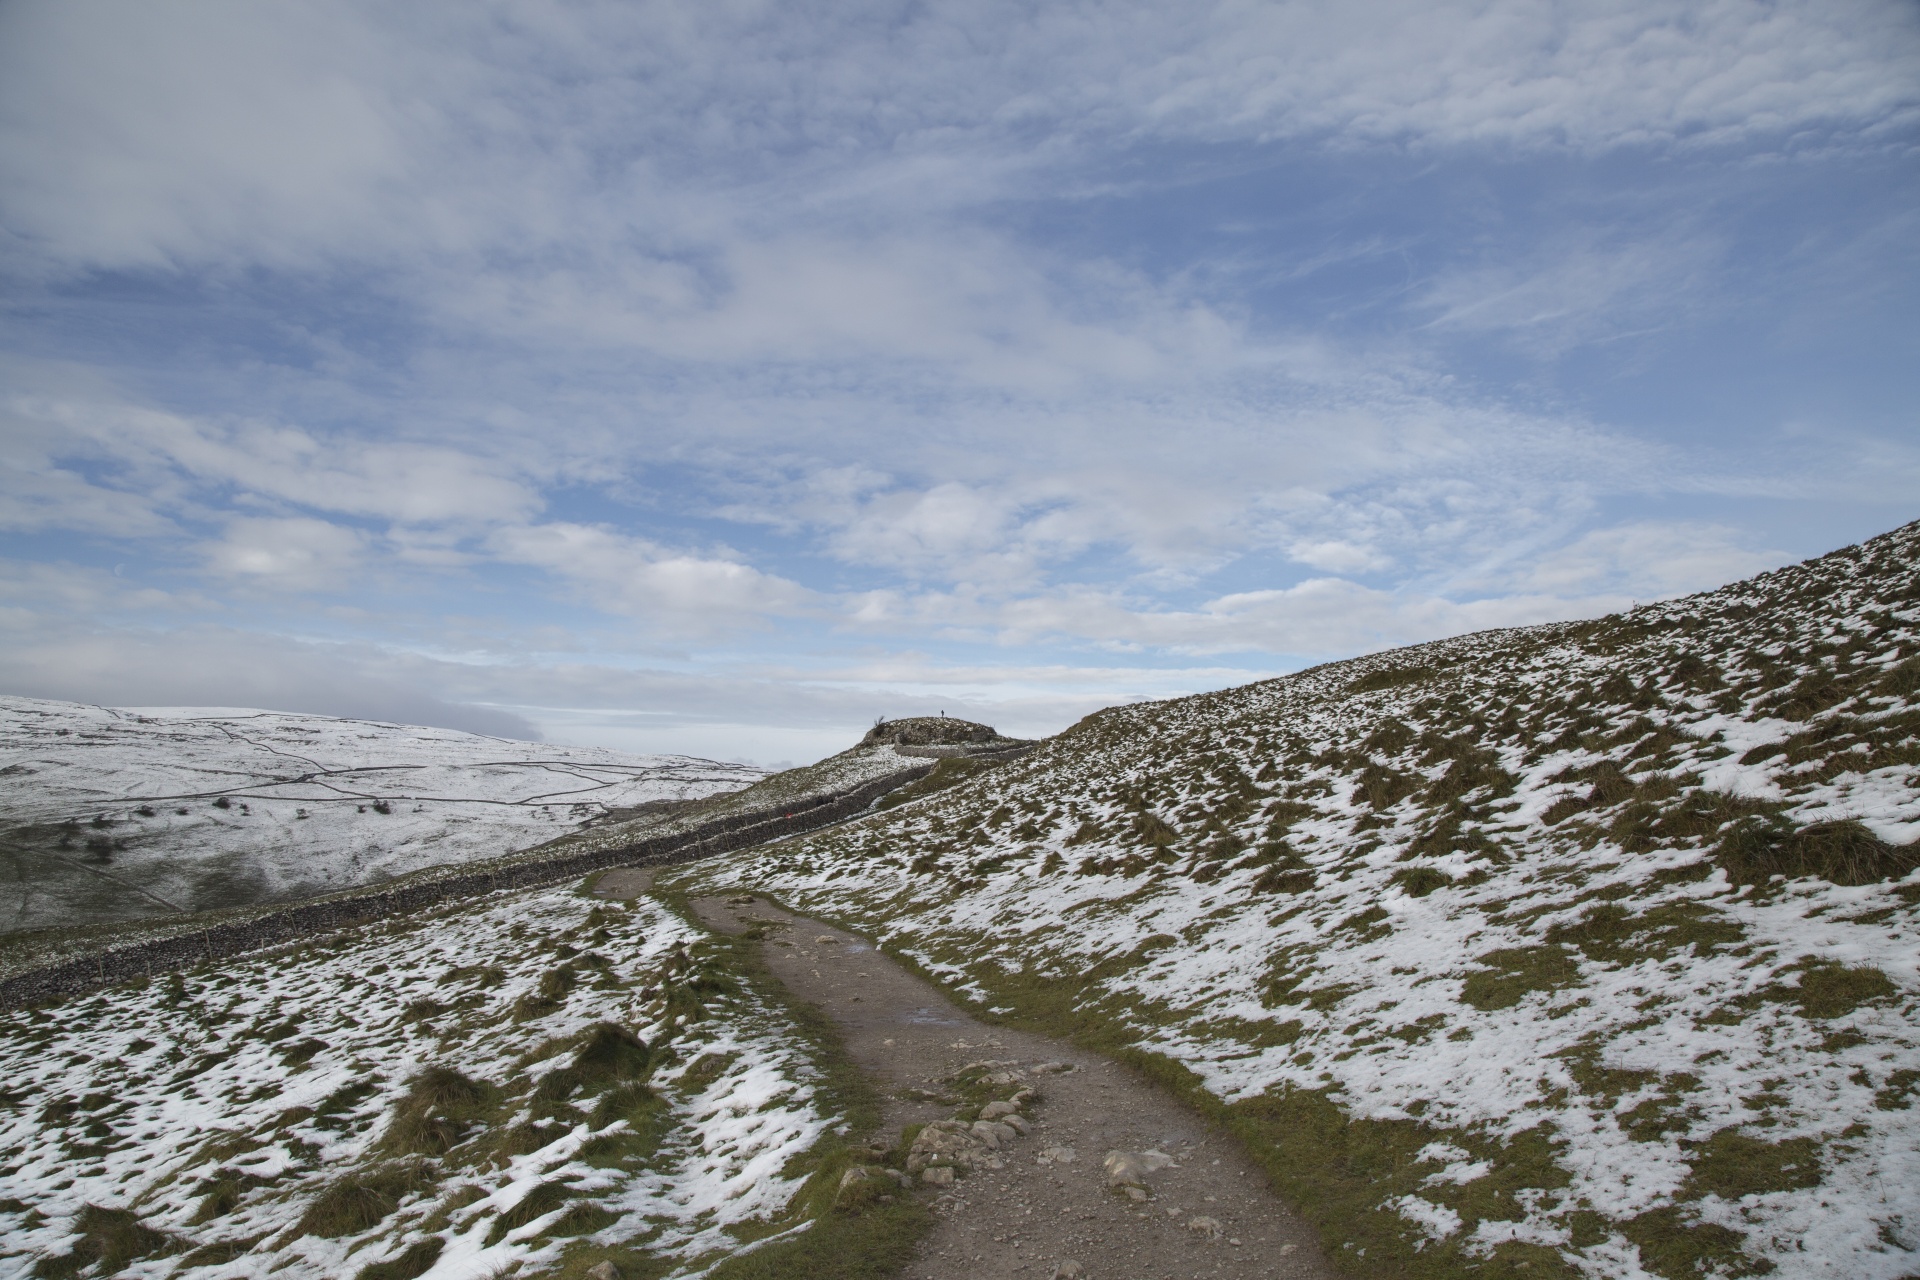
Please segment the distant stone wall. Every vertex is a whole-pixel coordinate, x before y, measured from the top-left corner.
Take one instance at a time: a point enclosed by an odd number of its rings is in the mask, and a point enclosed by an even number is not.
[[[999,746],[987,745],[929,745],[925,746],[897,745],[893,747],[895,754],[909,757],[939,759],[964,757],[973,758],[1002,759],[1023,755],[1033,750],[1036,744],[1031,742],[1016,742]]]
[[[682,832],[616,848],[573,853],[487,870],[408,882],[384,889],[369,889],[296,904],[254,918],[214,924],[202,930],[113,949],[19,974],[0,982],[0,1009],[64,999],[212,960],[301,941],[321,934],[425,909],[455,899],[557,883],[609,867],[625,865],[664,865],[696,860],[814,830],[859,815],[889,791],[925,776],[933,764],[909,767],[846,792],[811,796],[782,807],[729,816]]]

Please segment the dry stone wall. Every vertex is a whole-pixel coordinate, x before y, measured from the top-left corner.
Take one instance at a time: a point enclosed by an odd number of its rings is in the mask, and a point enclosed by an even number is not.
[[[203,929],[117,948],[18,974],[0,982],[0,1009],[52,1001],[234,955],[298,942],[326,933],[436,906],[448,901],[556,883],[617,865],[674,865],[814,830],[859,815],[885,793],[927,775],[933,764],[910,767],[842,793],[818,795],[772,809],[737,814],[681,832],[615,848],[570,853],[480,871],[412,880],[383,889],[360,890],[296,904],[252,918],[214,923]]]

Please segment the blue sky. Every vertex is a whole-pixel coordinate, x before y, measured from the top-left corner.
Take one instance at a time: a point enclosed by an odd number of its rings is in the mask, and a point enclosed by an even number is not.
[[[1351,653],[1480,628],[1596,614],[1817,554],[1919,517],[1920,6],[1901,3],[1128,3],[121,3],[16,1],[0,9],[0,627],[0,690],[125,705],[263,705],[773,762],[835,751],[875,716],[948,710],[1024,733],[1053,732],[1100,705],[1235,684]]]

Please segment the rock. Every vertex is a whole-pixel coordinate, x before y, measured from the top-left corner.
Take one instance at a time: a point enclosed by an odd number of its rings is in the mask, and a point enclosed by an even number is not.
[[[955,1179],[954,1169],[949,1166],[933,1166],[923,1169],[920,1175],[922,1180],[929,1185],[939,1187],[951,1186]]]
[[[1064,1164],[1073,1163],[1077,1157],[1075,1149],[1069,1146],[1049,1146],[1041,1149],[1036,1156],[1036,1164]]]
[[[964,1122],[948,1120],[932,1122],[921,1129],[909,1150],[905,1166],[909,1173],[918,1174],[933,1165],[952,1165],[968,1168],[983,1162],[989,1150],[984,1141],[975,1135],[971,1126]]]
[[[972,1133],[990,1149],[997,1150],[1012,1143],[1018,1135],[1010,1126],[995,1121],[981,1120],[971,1125]]]
[[[1126,1196],[1133,1202],[1145,1202],[1150,1198],[1149,1193],[1144,1187],[1130,1185],[1122,1188]]]
[[[1010,1101],[993,1101],[983,1107],[980,1113],[980,1119],[984,1121],[992,1121],[1017,1114],[1020,1106]]]
[[[817,936],[815,940],[816,944],[834,944],[840,941],[837,937],[828,935]]]
[[[1174,1164],[1170,1157],[1156,1150],[1133,1152],[1113,1150],[1105,1157],[1104,1166],[1110,1187],[1132,1186],[1144,1187],[1147,1175]]]
[[[587,1280],[620,1280],[620,1272],[613,1262],[603,1260],[587,1270],[586,1274]]]
[[[1019,1070],[1017,1062],[1009,1060],[983,1060],[969,1063],[947,1078],[956,1081],[972,1075],[975,1083],[1002,1087],[1016,1084],[1025,1078],[1025,1073]]]
[[[1020,1135],[1025,1136],[1031,1131],[1031,1124],[1020,1115],[1007,1115],[1000,1122],[1013,1129]]]
[[[1190,1231],[1204,1236],[1210,1240],[1219,1238],[1223,1233],[1223,1226],[1217,1219],[1209,1216],[1195,1216],[1187,1221],[1186,1228]]]
[[[1069,1073],[1076,1069],[1073,1064],[1059,1061],[1051,1061],[1038,1064],[1031,1068],[1031,1072],[1036,1075]]]
[[[1077,1261],[1063,1260],[1057,1264],[1053,1272],[1052,1280],[1081,1280],[1084,1274],[1082,1266]]]

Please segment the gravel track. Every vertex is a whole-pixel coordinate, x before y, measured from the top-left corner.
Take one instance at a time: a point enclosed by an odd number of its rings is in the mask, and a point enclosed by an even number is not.
[[[950,1119],[957,1099],[946,1079],[970,1064],[990,1062],[1038,1095],[1023,1110],[1032,1132],[1012,1139],[949,1187],[929,1188],[938,1220],[902,1280],[1050,1280],[1057,1275],[1095,1280],[1307,1280],[1333,1276],[1311,1229],[1270,1191],[1263,1173],[1231,1140],[1181,1103],[1119,1064],[1066,1042],[979,1023],[862,938],[745,896],[697,899],[693,907],[706,926],[732,934],[762,925],[767,966],[794,995],[823,1009],[835,1022],[853,1059],[878,1082],[887,1100],[879,1140],[891,1145],[902,1126]],[[1161,1153],[1172,1162],[1145,1175],[1136,1193],[1110,1186],[1105,1159],[1112,1152]],[[604,874],[595,891],[613,897],[634,897],[651,886],[649,869],[620,870]]]

